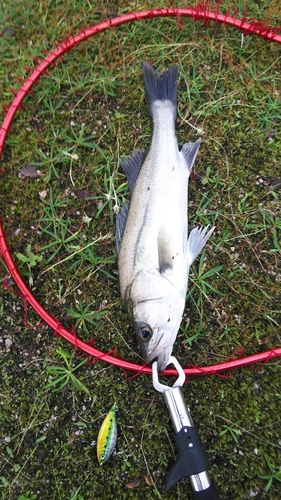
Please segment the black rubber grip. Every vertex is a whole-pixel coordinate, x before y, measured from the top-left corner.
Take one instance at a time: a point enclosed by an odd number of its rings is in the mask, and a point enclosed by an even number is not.
[[[194,475],[207,470],[209,466],[208,458],[198,433],[195,427],[184,427],[174,436],[178,449],[178,457],[168,476],[165,487],[166,491],[169,491],[174,485],[177,482],[181,479],[188,476]]]
[[[204,490],[200,491],[192,491],[192,499],[195,500],[220,500],[220,497],[215,485],[214,484],[210,484],[212,485],[208,488]]]

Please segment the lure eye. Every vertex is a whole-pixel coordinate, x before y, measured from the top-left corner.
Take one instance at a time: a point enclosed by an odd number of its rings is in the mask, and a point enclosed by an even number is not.
[[[137,332],[138,337],[142,342],[146,342],[150,340],[153,334],[152,330],[150,326],[146,324],[143,325],[138,327]]]

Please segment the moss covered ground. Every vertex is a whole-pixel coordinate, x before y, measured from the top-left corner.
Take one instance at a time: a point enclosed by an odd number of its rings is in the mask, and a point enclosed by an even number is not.
[[[216,231],[192,269],[183,321],[173,352],[183,366],[214,364],[244,354],[253,354],[280,346],[281,299],[280,230],[280,147],[281,57],[279,45],[251,36],[242,37],[239,31],[214,24],[204,25],[189,19],[157,19],[133,23],[96,35],[69,52],[40,79],[18,113],[5,145],[0,167],[1,211],[6,238],[19,271],[38,300],[67,328],[74,328],[80,337],[105,351],[117,350],[119,356],[140,363],[137,343],[120,299],[115,248],[115,212],[129,196],[126,181],[118,165],[119,159],[149,145],[151,126],[141,76],[141,61],[150,60],[162,71],[175,62],[179,67],[177,135],[180,144],[202,138],[195,174],[189,185],[189,224],[216,225]],[[0,288],[0,418],[0,498],[7,500],[71,500],[148,498],[171,499],[191,498],[189,481],[183,480],[168,493],[164,492],[165,478],[177,455],[172,429],[162,396],[155,392],[149,376],[140,375],[134,379],[117,368],[87,359],[52,332],[24,302],[3,264],[0,273],[10,288]],[[210,459],[210,472],[224,500],[279,500],[281,488],[281,437],[280,433],[281,389],[280,360],[272,359],[265,364],[240,369],[224,376],[190,377],[183,393]],[[0,72],[1,104],[10,104],[21,79],[48,53],[63,39],[99,22],[130,11],[156,7],[154,2],[119,1],[1,0],[0,5]],[[118,406],[118,437],[116,453],[100,468],[96,456],[96,438],[103,419],[115,400]],[[221,4],[221,11],[238,9],[239,17],[246,10],[248,16],[278,27],[281,9],[278,1],[228,1]],[[170,2],[158,0],[158,7],[170,7]],[[179,0],[177,7],[187,6]]]

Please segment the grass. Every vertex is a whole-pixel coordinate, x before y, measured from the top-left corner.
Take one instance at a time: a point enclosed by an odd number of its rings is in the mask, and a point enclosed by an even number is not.
[[[50,381],[46,386],[46,388],[51,388],[54,392],[62,390],[70,381],[77,390],[83,391],[89,394],[88,388],[83,384],[81,380],[77,378],[73,373],[80,368],[88,360],[85,356],[73,369],[72,364],[73,364],[74,352],[70,354],[62,348],[60,348],[55,352],[63,359],[65,366],[57,366],[51,365],[46,367],[46,373],[52,376]]]
[[[26,265],[27,269],[27,274],[29,278],[29,284],[32,288],[33,283],[32,268],[33,267],[34,267],[41,261],[43,257],[35,254],[31,251],[31,246],[32,245],[28,244],[26,250],[26,256],[21,253],[17,253],[17,258]],[[22,274],[25,274],[24,270]]]
[[[281,473],[280,468],[278,471],[278,466],[276,469],[276,466],[268,460],[267,461],[268,467],[270,471],[270,474],[266,475],[260,476],[262,479],[267,480],[267,485],[266,483],[265,491],[269,491],[271,488],[274,480],[281,482]]]
[[[254,37],[243,37],[235,30],[212,24],[207,26],[185,19],[181,31],[175,19],[158,19],[121,26],[90,39],[66,54],[35,86],[16,118],[7,140],[1,164],[1,199],[5,234],[17,266],[38,300],[69,329],[74,328],[81,338],[107,352],[117,347],[118,356],[139,362],[138,346],[120,300],[115,249],[115,214],[128,197],[128,187],[118,161],[137,148],[148,148],[151,130],[141,77],[141,60],[153,60],[161,70],[176,62],[179,66],[177,134],[180,144],[203,137],[196,165],[197,177],[189,183],[189,225],[216,225],[216,231],[191,270],[187,304],[173,353],[185,365],[213,364],[243,353],[252,354],[280,345],[280,189],[275,185],[280,177],[280,99],[281,61],[279,47]],[[141,376],[129,381],[118,368],[74,356],[73,349],[49,330],[21,298],[2,287],[0,309],[1,431],[0,497],[6,500],[110,498],[184,498],[191,494],[188,482],[179,483],[170,494],[163,493],[166,476],[175,459],[175,447],[169,418],[162,398],[153,390],[150,378]],[[264,500],[279,498],[280,480],[280,396],[271,389],[280,385],[280,363],[277,359],[255,369],[246,368],[226,377],[191,378],[184,392],[210,459],[211,473],[223,498],[238,500],[255,497]],[[1,30],[10,27],[15,31],[1,35],[1,104],[11,103],[10,88],[19,87],[18,78],[26,78],[25,67],[35,67],[34,57],[45,57],[44,50],[51,51],[56,42],[102,20],[141,7],[135,2],[75,2],[55,0],[3,2],[0,7]],[[118,405],[119,434],[117,452],[103,468],[96,461],[96,440],[101,421],[115,400]],[[221,9],[234,9],[272,24],[281,17],[278,1],[236,3],[225,1]],[[36,177],[17,175],[29,163],[39,171]],[[137,478],[150,477],[152,486]],[[141,9],[152,7],[153,2],[144,2]],[[8,272],[1,267],[2,279]],[[164,0],[158,6],[171,6]],[[11,280],[8,287],[17,292]],[[136,484],[131,491],[125,484]]]

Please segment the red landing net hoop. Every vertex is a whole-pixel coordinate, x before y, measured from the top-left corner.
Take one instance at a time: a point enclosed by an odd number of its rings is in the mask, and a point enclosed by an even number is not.
[[[43,60],[26,80],[17,93],[7,112],[0,131],[0,159],[5,144],[5,140],[13,119],[23,100],[34,84],[47,70],[54,62],[81,42],[108,29],[130,22],[161,17],[176,17],[180,26],[181,17],[190,17],[196,20],[201,20],[205,25],[211,21],[233,27],[241,31],[242,35],[256,35],[267,41],[275,42],[281,44],[281,28],[272,28],[254,20],[246,21],[245,14],[241,20],[219,12],[220,6],[220,1],[216,10],[212,12],[208,11],[208,3],[200,4],[196,7],[181,9],[174,8],[154,9],[128,14],[105,21],[93,27],[86,29],[80,33],[67,39]],[[6,264],[25,301],[29,303],[42,319],[59,335],[90,356],[129,371],[148,374],[152,373],[151,367],[135,364],[103,352],[84,342],[75,335],[64,328],[57,319],[49,314],[39,303],[25,284],[13,260],[7,245],[2,225],[0,220],[0,249]],[[281,356],[281,347],[269,351],[209,366],[188,368],[184,370],[187,376],[215,374],[226,371],[231,371],[236,368],[261,362],[266,362],[273,358]],[[163,375],[170,376],[178,376],[176,370],[166,369]]]

